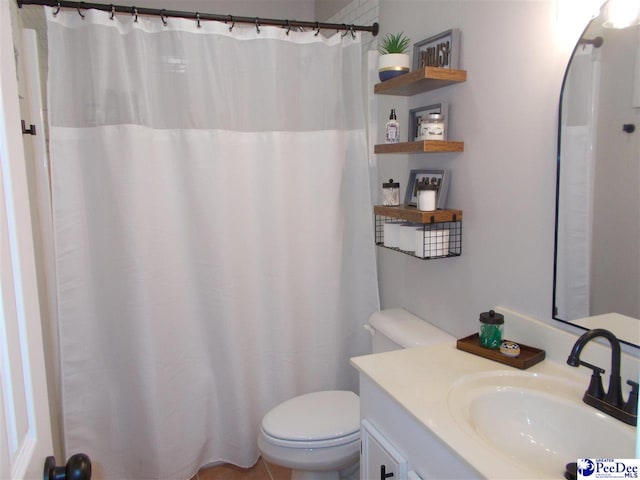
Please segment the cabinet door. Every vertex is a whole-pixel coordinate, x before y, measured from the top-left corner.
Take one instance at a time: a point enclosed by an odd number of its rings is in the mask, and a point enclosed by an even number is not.
[[[370,421],[365,419],[362,423],[361,433],[362,437],[361,464],[360,477],[361,480],[407,480],[407,461],[399,452],[373,425]]]

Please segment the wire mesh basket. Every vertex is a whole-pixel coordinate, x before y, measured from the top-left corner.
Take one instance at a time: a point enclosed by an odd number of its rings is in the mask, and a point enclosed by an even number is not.
[[[462,221],[452,221],[429,223],[413,223],[402,219],[380,215],[375,215],[375,239],[376,245],[398,251],[411,256],[425,260],[461,256],[462,232]]]

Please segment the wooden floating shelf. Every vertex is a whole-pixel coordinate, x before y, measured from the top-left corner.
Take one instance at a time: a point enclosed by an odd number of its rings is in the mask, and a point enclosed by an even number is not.
[[[379,94],[403,96],[409,96],[454,84],[465,82],[467,75],[467,71],[435,67],[424,67],[419,69],[383,82],[379,83],[374,86],[374,93]]]
[[[378,154],[393,153],[437,153],[460,152],[464,152],[464,142],[458,141],[424,140],[421,141],[407,142],[388,144],[378,144],[374,146],[374,153]]]
[[[450,210],[420,211],[414,206],[404,205],[394,206],[374,205],[374,215],[383,216],[405,220],[410,222],[427,224],[430,223],[453,222],[462,220],[462,210]]]

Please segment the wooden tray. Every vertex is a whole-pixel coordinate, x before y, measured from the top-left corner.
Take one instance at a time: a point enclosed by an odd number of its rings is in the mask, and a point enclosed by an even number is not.
[[[516,342],[520,347],[521,354],[517,357],[509,357],[503,354],[499,350],[489,349],[481,346],[478,332],[467,337],[457,340],[456,347],[461,350],[523,370],[528,368],[544,360],[545,356],[545,351]]]

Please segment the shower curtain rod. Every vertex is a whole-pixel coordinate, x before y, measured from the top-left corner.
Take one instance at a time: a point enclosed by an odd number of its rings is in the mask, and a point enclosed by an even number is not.
[[[24,5],[36,5],[63,8],[75,8],[82,17],[82,9],[93,9],[111,12],[112,14],[119,13],[128,13],[134,15],[149,15],[162,17],[162,22],[166,23],[164,19],[168,17],[176,17],[196,20],[199,24],[200,20],[208,20],[221,21],[226,23],[231,22],[231,28],[236,23],[245,23],[254,24],[259,32],[259,27],[264,25],[279,26],[284,28],[301,27],[317,30],[328,29],[344,30],[348,32],[361,31],[370,32],[376,37],[379,31],[379,26],[377,22],[370,26],[362,26],[332,23],[276,19],[214,14],[206,13],[181,11],[109,4],[104,4],[80,1],[54,0],[16,0],[20,8]]]

